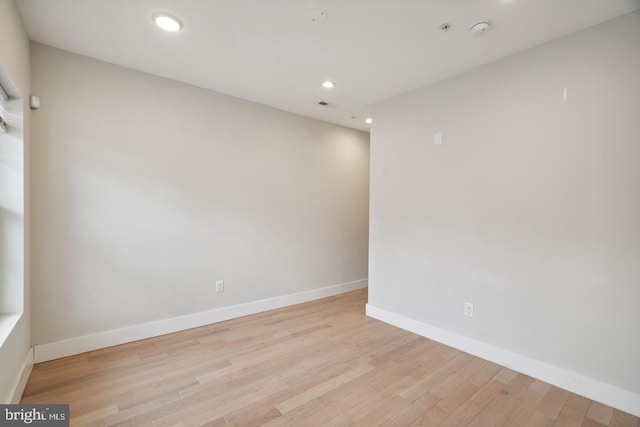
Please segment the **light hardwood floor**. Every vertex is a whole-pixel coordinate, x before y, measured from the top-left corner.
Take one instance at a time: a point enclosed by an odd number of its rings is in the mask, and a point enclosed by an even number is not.
[[[638,418],[457,350],[364,316],[366,289],[309,303],[35,365],[21,403],[70,403],[72,425],[111,426],[339,426],[430,426],[447,425],[494,426],[640,426]]]

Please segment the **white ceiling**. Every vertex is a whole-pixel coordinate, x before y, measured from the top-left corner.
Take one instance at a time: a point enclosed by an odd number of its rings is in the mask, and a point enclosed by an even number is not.
[[[371,104],[640,8],[640,0],[135,0],[16,0],[31,40],[66,50],[271,106],[280,109],[366,131],[369,127],[364,122]],[[172,13],[183,21],[184,27],[179,33],[165,33],[152,23],[151,14],[159,11]],[[469,30],[471,24],[490,19],[492,26],[489,32],[473,36]],[[311,22],[310,10],[323,10],[329,15],[325,23]],[[321,82],[327,79],[337,83],[333,90],[322,89]],[[447,21],[454,26],[444,34],[438,27]],[[321,99],[330,102],[329,108],[316,105]]]

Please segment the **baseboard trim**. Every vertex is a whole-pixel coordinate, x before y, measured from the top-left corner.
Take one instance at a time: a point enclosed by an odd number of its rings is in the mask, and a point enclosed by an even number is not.
[[[480,341],[469,337],[435,327],[420,321],[413,319],[367,304],[365,315],[433,340],[455,348],[517,371],[577,394],[634,415],[640,417],[640,395],[585,376],[523,355],[515,352]]]
[[[359,280],[297,293],[230,306],[168,319],[161,320],[110,331],[93,334],[35,346],[35,363],[39,363],[86,352],[176,332],[267,311],[341,294],[359,289],[366,288],[368,284],[367,278]]]
[[[24,361],[20,369],[20,374],[14,387],[11,395],[11,399],[10,403],[15,404],[19,404],[23,394],[29,377],[33,367],[34,363],[34,352],[32,347],[27,353]]]

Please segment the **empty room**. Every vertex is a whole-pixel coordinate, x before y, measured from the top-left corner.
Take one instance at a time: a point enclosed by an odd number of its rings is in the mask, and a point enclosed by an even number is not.
[[[640,426],[640,0],[0,0],[0,426],[523,426]]]

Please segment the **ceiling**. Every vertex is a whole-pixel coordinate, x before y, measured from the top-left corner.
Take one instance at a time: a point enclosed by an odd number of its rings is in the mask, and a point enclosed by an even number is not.
[[[298,114],[366,131],[370,128],[364,121],[369,114],[369,105],[388,98],[640,8],[640,0],[135,0],[16,0],[31,40],[69,51],[253,101]],[[167,33],[155,26],[150,16],[157,12],[168,12],[181,19],[185,27],[177,33]],[[468,29],[478,21],[491,21],[490,31],[474,35]],[[310,11],[324,11],[329,18],[324,22],[312,21]],[[328,90],[321,87],[323,80],[335,81],[335,88]],[[440,31],[440,24],[452,23],[449,32]],[[330,103],[327,108],[317,105],[320,100]]]

